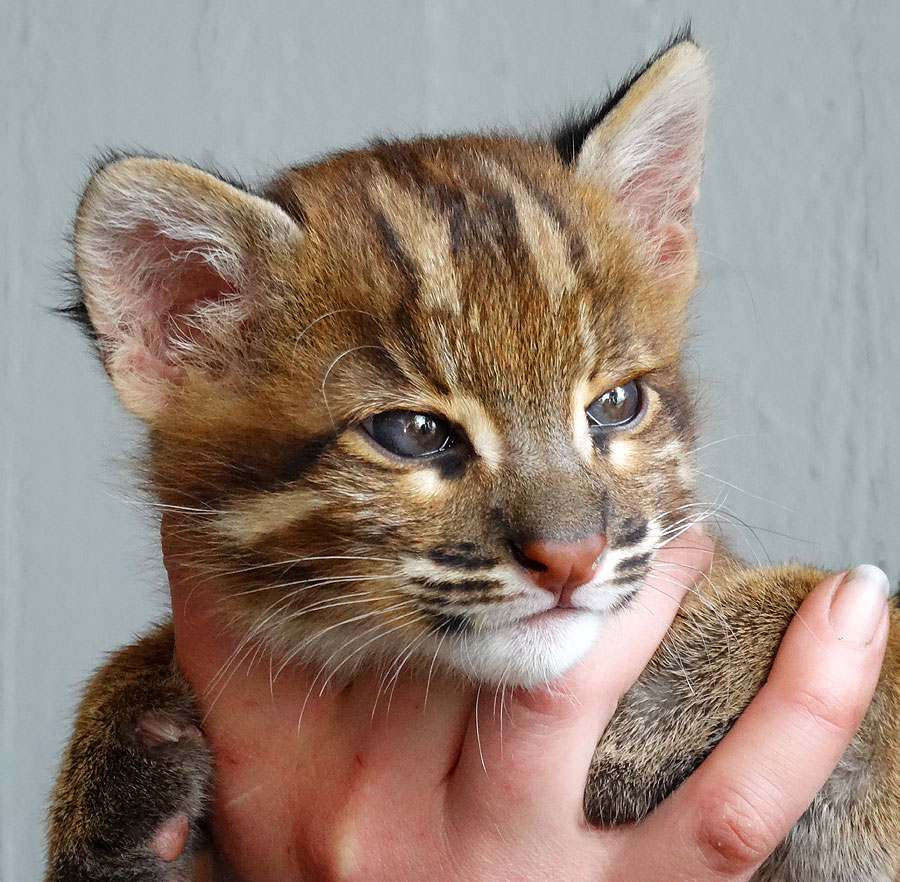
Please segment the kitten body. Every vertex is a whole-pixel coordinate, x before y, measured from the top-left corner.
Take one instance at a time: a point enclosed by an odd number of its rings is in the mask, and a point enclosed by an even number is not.
[[[708,511],[693,501],[693,408],[680,367],[686,301],[697,280],[692,211],[698,190],[708,95],[706,61],[690,40],[679,40],[658,55],[596,114],[550,141],[476,136],[384,143],[285,171],[257,196],[189,166],[158,159],[122,158],[96,171],[80,204],[74,243],[83,299],[76,307],[125,406],[149,425],[149,480],[193,567],[212,579],[237,634],[264,645],[278,664],[315,664],[324,679],[352,676],[357,667],[440,666],[472,681],[532,687],[558,678],[602,636],[603,623],[632,600],[662,547]],[[188,878],[212,770],[189,691],[174,665],[170,625],[114,655],[86,692],[52,807],[48,880]],[[762,685],[783,632],[798,604],[823,575],[806,567],[754,570],[720,547],[706,586],[686,600],[665,642],[621,706],[597,751],[585,798],[586,816],[599,824],[638,820],[700,763]],[[895,626],[876,700],[839,769],[757,879],[810,881],[900,879],[900,780],[895,747],[900,724]],[[162,862],[150,846],[156,830],[179,812],[190,817],[189,846],[177,862]],[[136,809],[109,794],[140,794]]]

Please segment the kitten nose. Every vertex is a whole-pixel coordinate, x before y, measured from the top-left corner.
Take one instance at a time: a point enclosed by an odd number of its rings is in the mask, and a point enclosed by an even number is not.
[[[560,604],[566,604],[573,591],[588,581],[595,575],[597,562],[607,543],[605,534],[596,534],[575,542],[568,542],[557,540],[540,540],[531,542],[521,547],[522,555],[527,559],[520,562],[529,570],[529,576],[536,585],[556,594]]]

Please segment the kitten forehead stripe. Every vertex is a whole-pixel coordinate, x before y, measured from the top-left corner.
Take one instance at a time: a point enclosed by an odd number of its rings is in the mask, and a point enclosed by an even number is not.
[[[570,221],[567,213],[555,197],[546,191],[535,188],[530,188],[534,198],[543,209],[556,223],[565,236],[568,243],[570,261],[574,267],[578,267],[586,262],[589,256],[589,248],[577,225],[573,225]]]
[[[412,294],[416,296],[419,290],[419,277],[416,267],[407,251],[399,240],[397,232],[381,210],[373,210],[372,215],[374,223],[388,257],[406,281]]]
[[[368,190],[383,219],[381,225],[387,224],[396,240],[393,248],[408,256],[416,271],[418,301],[427,310],[459,314],[461,310],[456,271],[452,258],[449,225],[446,219],[438,217],[422,200],[387,176],[379,172],[374,175]]]
[[[459,371],[457,363],[451,348],[446,326],[441,322],[434,322],[431,328],[432,347],[435,355],[436,364],[443,369],[445,382],[451,387],[457,385],[459,380]]]
[[[516,211],[523,241],[529,252],[535,271],[554,309],[558,309],[566,296],[577,290],[578,281],[570,259],[571,245],[560,226],[558,219],[548,212],[516,175],[503,165],[485,157],[484,163],[494,180],[509,191]]]

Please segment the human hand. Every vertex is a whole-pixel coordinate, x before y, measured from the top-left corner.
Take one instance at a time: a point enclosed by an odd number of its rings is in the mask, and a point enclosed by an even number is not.
[[[237,644],[215,619],[212,590],[169,558],[179,660],[199,696],[206,734],[218,758],[213,821],[215,844],[245,882],[334,879],[399,880],[629,880],[738,880],[748,878],[784,836],[830,774],[869,704],[884,650],[888,618],[882,591],[871,603],[837,591],[840,576],[828,578],[809,596],[785,637],[768,683],[706,762],[644,822],[602,831],[586,825],[581,804],[592,752],[619,699],[653,654],[691,580],[676,589],[671,572],[700,574],[708,565],[709,546],[693,534],[665,550],[669,560],[684,564],[651,578],[629,613],[612,622],[600,645],[560,683],[546,690],[508,692],[499,703],[491,690],[480,695],[440,675],[432,678],[426,702],[422,680],[401,677],[386,696],[376,675],[366,674],[341,689],[319,694],[313,673],[300,667],[284,671],[272,684],[268,664],[243,665],[221,690],[206,690]],[[868,642],[837,637],[830,612],[849,608],[857,625],[867,610],[875,636]]]

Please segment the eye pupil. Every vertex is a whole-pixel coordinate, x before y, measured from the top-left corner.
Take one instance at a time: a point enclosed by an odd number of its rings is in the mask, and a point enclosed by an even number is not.
[[[603,395],[608,404],[614,408],[620,408],[624,402],[625,398],[625,393],[623,387],[616,387]]]
[[[604,432],[623,428],[637,420],[641,413],[641,393],[636,381],[632,380],[627,383],[609,389],[592,402],[586,410],[589,426],[593,431]]]
[[[418,435],[424,442],[436,437],[438,429],[436,420],[429,415],[416,413],[404,429],[409,433]]]
[[[435,415],[405,410],[395,410],[377,414],[364,422],[363,427],[378,445],[394,454],[403,457],[421,457],[439,453],[452,447],[455,435],[453,428],[447,421]]]

